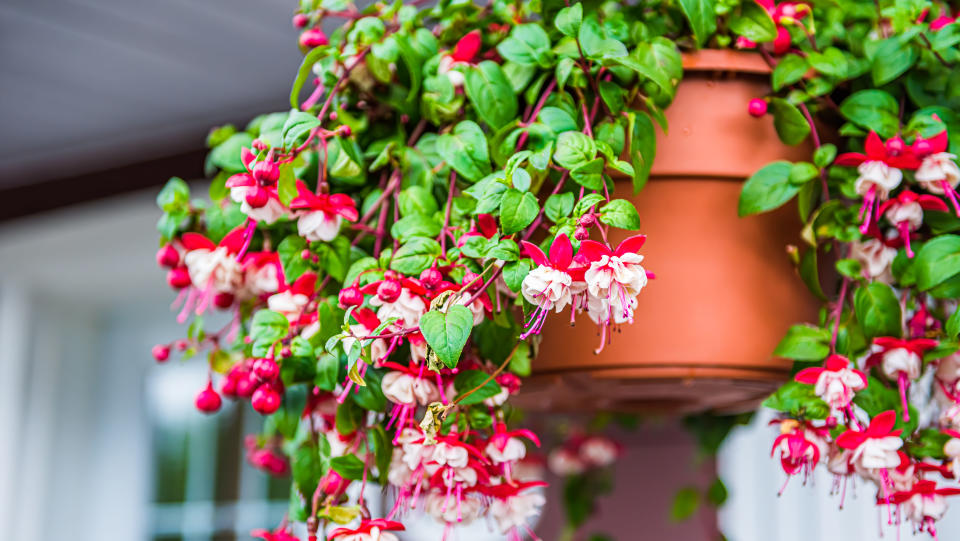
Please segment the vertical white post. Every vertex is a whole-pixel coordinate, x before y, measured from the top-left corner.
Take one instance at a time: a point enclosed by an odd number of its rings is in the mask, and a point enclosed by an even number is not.
[[[18,458],[22,442],[20,437],[23,426],[23,406],[28,350],[30,312],[26,291],[11,282],[0,283],[0,350],[0,390],[0,434],[8,435],[0,438],[0,523],[11,532],[18,521],[16,510]]]

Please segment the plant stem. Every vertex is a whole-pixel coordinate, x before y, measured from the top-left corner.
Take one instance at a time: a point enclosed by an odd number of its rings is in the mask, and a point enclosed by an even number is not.
[[[844,277],[841,287],[839,298],[832,314],[834,321],[831,338],[830,347],[831,353],[836,354],[836,345],[840,320],[842,316],[843,307],[850,279],[846,277]]]
[[[449,225],[456,181],[456,172],[451,170],[448,191],[448,197],[445,210],[444,219],[441,231],[441,254],[444,259],[446,258],[446,241],[447,237],[446,232]]]
[[[513,348],[510,353],[497,369],[491,374],[480,384],[476,387],[458,397],[451,405],[456,405],[478,390],[482,388],[491,381],[503,371],[519,348],[519,346],[524,342],[520,341]]]

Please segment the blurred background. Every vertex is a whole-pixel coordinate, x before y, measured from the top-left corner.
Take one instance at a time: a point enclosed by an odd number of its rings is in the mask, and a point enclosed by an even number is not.
[[[286,508],[287,482],[272,481],[243,462],[242,438],[260,423],[253,411],[230,404],[213,417],[202,416],[193,408],[193,397],[205,382],[203,365],[157,366],[150,356],[151,345],[178,337],[182,332],[167,307],[174,299],[153,259],[157,247],[155,193],[170,175],[194,180],[202,194],[203,141],[209,127],[230,122],[242,125],[257,113],[283,109],[300,58],[290,21],[294,0],[5,0],[0,6],[0,186],[0,525],[9,537],[23,541],[69,540],[248,540],[250,529],[277,525]],[[730,541],[877,540],[883,521],[869,487],[847,487],[846,510],[838,511],[839,496],[830,496],[832,480],[822,472],[805,486],[794,478],[781,499],[776,497],[785,477],[768,451],[775,435],[766,425],[770,415],[764,411],[750,426],[737,429],[715,462],[697,456],[696,446],[673,419],[644,422],[639,429],[616,434],[627,451],[616,467],[616,492],[600,501],[600,510],[584,531],[605,531],[619,540],[714,541],[715,517],[709,508],[680,525],[669,520],[674,494],[684,486],[709,484],[716,470],[724,480],[731,496],[719,515],[719,525]],[[538,533],[547,541],[557,538],[561,519],[559,483],[554,482]],[[953,511],[941,525],[940,539],[960,539],[960,511]],[[464,540],[497,538],[482,532]],[[407,540],[431,539],[412,531]]]

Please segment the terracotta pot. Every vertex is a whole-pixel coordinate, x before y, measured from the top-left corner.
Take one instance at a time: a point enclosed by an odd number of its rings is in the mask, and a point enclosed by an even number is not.
[[[641,193],[634,197],[648,241],[642,250],[645,267],[657,275],[640,294],[633,324],[623,325],[599,356],[593,352],[599,344],[598,328],[583,313],[571,329],[566,315],[549,318],[531,379],[518,398],[524,407],[541,409],[688,412],[708,410],[731,411],[751,409],[789,375],[790,362],[770,355],[789,325],[814,318],[817,305],[795,272],[785,252],[786,245],[799,242],[800,221],[793,203],[769,214],[739,219],[736,208],[743,180],[769,161],[809,159],[809,148],[786,147],[778,139],[769,116],[758,120],[746,114],[749,99],[767,94],[768,68],[758,55],[726,51],[702,51],[684,58],[685,75],[673,104],[668,110],[669,135],[659,134],[651,179]],[[629,197],[633,190],[627,181],[618,183],[617,196]],[[618,230],[609,239],[613,245],[629,234]]]

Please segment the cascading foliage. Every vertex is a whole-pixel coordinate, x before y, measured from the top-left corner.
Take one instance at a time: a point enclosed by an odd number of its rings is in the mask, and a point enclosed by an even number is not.
[[[249,461],[273,475],[292,475],[289,518],[275,530],[254,532],[268,541],[294,539],[289,523],[305,522],[309,538],[394,541],[406,512],[417,507],[451,528],[487,517],[495,529],[516,538],[532,534],[525,521],[538,513],[544,499],[523,461],[537,435],[517,427],[507,400],[530,370],[548,313],[586,311],[599,328],[601,349],[613,327],[631,321],[637,296],[651,276],[641,265],[642,235],[612,246],[606,241],[609,228],[637,230],[641,221],[633,204],[614,195],[614,178],[642,190],[655,155],[655,133],[682,77],[681,53],[703,47],[755,50],[772,68],[772,94],[744,104],[744,111],[759,117],[771,113],[780,138],[787,144],[813,143],[811,162],[772,162],[746,181],[739,206],[741,216],[772,210],[795,198],[805,229],[791,255],[810,290],[826,302],[819,322],[792,327],[775,354],[796,360],[796,376],[765,403],[783,414],[774,450],[788,474],[808,473],[821,462],[842,481],[854,474],[873,482],[881,507],[931,533],[955,488],[936,484],[960,474],[960,367],[958,298],[960,289],[960,205],[955,190],[960,178],[951,149],[960,143],[960,104],[953,92],[960,34],[947,6],[922,0],[806,2],[685,0],[630,3],[497,2],[381,3],[362,9],[342,0],[303,0],[293,20],[305,57],[292,85],[291,111],[261,115],[240,131],[229,125],[213,130],[208,139],[209,202],[192,200],[187,183],[173,178],[160,194],[162,247],[157,257],[179,295],[179,321],[190,323],[186,338],[153,349],[157,360],[166,361],[172,349],[209,359],[210,379],[195,403],[205,413],[219,410],[223,396],[248,401],[265,417],[263,433],[247,440]],[[384,517],[371,517],[365,503],[373,482],[386,487],[396,505]],[[231,318],[220,330],[206,328],[203,315],[217,309]]]

